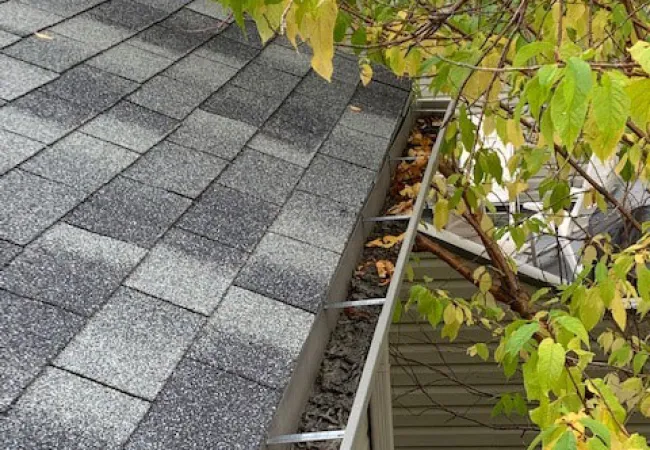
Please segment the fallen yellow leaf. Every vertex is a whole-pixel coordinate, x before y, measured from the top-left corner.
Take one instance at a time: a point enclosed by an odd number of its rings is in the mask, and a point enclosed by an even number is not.
[[[390,215],[405,214],[409,214],[412,212],[413,200],[407,200],[399,203],[393,206],[387,210],[387,214]]]
[[[37,32],[33,34],[38,38],[48,40],[53,40],[54,38],[54,37],[45,33]]]
[[[375,263],[377,270],[379,278],[385,279],[390,278],[394,272],[395,268],[393,263],[388,260],[380,260]]]
[[[349,107],[352,112],[361,112],[362,109],[361,108],[357,106],[352,105]]]
[[[395,245],[400,242],[404,239],[405,233],[403,233],[397,236],[387,235],[369,242],[366,245],[366,247],[372,247],[391,248]]]

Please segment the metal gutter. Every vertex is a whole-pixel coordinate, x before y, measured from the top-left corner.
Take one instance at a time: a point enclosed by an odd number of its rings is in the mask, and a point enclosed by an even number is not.
[[[421,223],[418,228],[420,232],[442,243],[453,247],[459,253],[464,253],[468,256],[481,258],[485,262],[490,262],[487,253],[483,245],[463,238],[455,234],[445,230],[437,230],[431,224],[425,223]],[[554,285],[558,286],[563,283],[562,279],[558,276],[526,263],[519,263],[517,267],[518,275],[523,276],[526,280],[548,285]]]
[[[340,448],[342,450],[358,450],[367,438],[363,425],[368,418],[368,409],[370,405],[370,425],[373,450],[393,450],[390,375],[388,369],[388,335],[395,307],[403,280],[405,271],[418,229],[423,210],[426,204],[428,189],[422,189],[418,194],[397,261],[391,283],[373,337]],[[412,113],[421,115],[425,112],[436,112],[445,111],[443,123],[447,123],[454,112],[449,99],[427,99],[415,103]],[[445,127],[440,129],[422,180],[422,186],[429,186],[436,170],[438,155],[445,132]]]
[[[401,131],[412,126],[409,122],[411,112],[409,108],[410,98],[401,113],[390,141],[382,166],[377,175],[370,193],[362,209],[357,216],[357,222],[340,259],[334,275],[331,280],[325,307],[316,314],[314,324],[299,356],[288,385],[285,389],[272,421],[267,430],[268,440],[262,444],[261,449],[288,450],[291,444],[277,440],[295,433],[299,425],[301,414],[306,405],[332,330],[335,328],[341,308],[335,306],[346,301],[349,283],[356,266],[359,256],[374,224],[369,218],[377,217],[383,205],[387,194],[394,169],[399,162],[394,159],[401,156],[409,135]]]

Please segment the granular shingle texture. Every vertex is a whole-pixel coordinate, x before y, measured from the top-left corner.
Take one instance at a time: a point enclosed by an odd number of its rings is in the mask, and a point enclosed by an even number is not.
[[[12,402],[41,370],[80,329],[83,323],[82,318],[73,314],[43,303],[15,295],[0,289],[0,334],[3,344],[0,350],[0,411],[6,410]]]
[[[233,159],[257,130],[254,126],[243,122],[207,112],[199,109],[194,111],[182,124],[176,132],[169,137],[171,141],[184,146],[207,152],[226,159]]]
[[[50,145],[76,129],[89,120],[98,112],[93,105],[80,105],[52,95],[46,95],[38,91],[32,91],[24,96],[0,108],[0,123],[3,128]]]
[[[336,253],[321,249],[309,244],[272,233],[267,233],[260,243],[244,268],[240,273],[236,280],[237,285],[311,312],[316,312],[320,307],[325,299],[328,286],[337,264],[339,257]]]
[[[326,156],[318,155],[313,161],[299,185],[300,189],[341,202],[360,207],[366,199],[376,177],[376,173],[368,169],[363,168],[344,161]],[[330,176],[322,176],[325,172]]]
[[[220,301],[224,293],[247,258],[243,252],[220,244],[212,240],[181,230],[173,230],[152,250],[144,261],[125,283],[130,286],[188,309],[207,315],[211,313]]]
[[[242,450],[258,448],[261,444],[267,427],[280,397],[280,392],[233,374],[228,373],[199,362],[187,359],[180,364],[152,407],[147,417],[132,436],[126,447],[129,450],[161,450],[180,448],[191,450],[200,450],[208,448],[222,448]]]
[[[138,154],[124,148],[79,132],[74,132],[41,152],[22,165],[23,169],[47,178],[86,192],[91,193],[98,189],[131,164],[137,159]]]
[[[122,177],[118,177],[98,191],[86,202],[82,204],[68,215],[65,221],[97,233],[109,236],[147,248],[152,247],[155,243],[173,224],[181,215],[190,204],[190,200],[164,190]]]
[[[89,65],[102,69],[125,78],[139,82],[143,82],[160,72],[172,64],[173,60],[147,51],[137,47],[127,44],[121,44],[101,54],[89,61]]]
[[[60,222],[31,244],[0,273],[0,287],[27,297],[43,301],[86,316],[90,315],[98,309],[144,256],[145,250],[131,244],[86,231]]]
[[[219,178],[220,183],[237,190],[248,193],[271,203],[282,204],[294,188],[304,169],[279,159],[250,149],[245,149],[233,162],[230,166]]]
[[[152,400],[156,395],[183,355],[203,321],[200,316],[151,297],[126,288],[121,288],[89,322],[86,326],[65,349],[55,361],[55,365],[115,387],[134,395]]]
[[[244,33],[213,0],[0,0],[0,319],[0,447],[8,449],[253,450],[260,447],[296,367],[316,315],[331,296],[333,278],[382,163],[408,94],[403,82],[376,68],[379,81],[360,87],[357,60],[336,54],[331,84],[310,70],[311,50],[302,43],[298,53],[285,38],[273,38],[264,46],[253,22],[247,20]]]
[[[289,378],[295,362],[310,331],[314,318],[313,314],[283,304],[258,294],[236,287],[232,287],[221,304],[190,353],[191,357],[223,369],[240,374],[245,377],[279,388],[283,388]],[[273,321],[266,320],[273,316]]]
[[[146,152],[161,140],[176,127],[177,121],[169,117],[127,101],[123,101],[104,113],[100,115],[83,127],[82,131],[96,137],[125,147],[140,153]]]
[[[4,55],[0,55],[0,98],[11,100],[20,96],[56,78],[56,73]]]
[[[278,206],[244,193],[214,183],[179,221],[179,226],[192,232],[218,241],[230,246],[251,252],[255,247],[275,218],[280,208]]]
[[[221,172],[226,167],[227,162],[212,155],[187,148],[168,142],[163,142],[149,151],[128,170],[124,175],[139,181],[193,198],[198,196]]]
[[[25,392],[0,424],[0,440],[6,450],[21,450],[26,448],[51,449],[116,449],[127,440],[148,409],[148,403],[71,373],[55,368],[47,368]]]
[[[97,50],[90,45],[79,42],[61,35],[52,33],[47,35],[47,39],[34,36],[25,39],[2,51],[6,54],[16,58],[56,72],[62,72],[83,61],[94,55]]]
[[[39,151],[44,147],[44,144],[7,131],[0,130],[0,151],[4,157],[0,161],[0,174],[4,173],[13,168]]]
[[[27,244],[53,224],[79,203],[85,196],[81,191],[19,170],[13,170],[0,178],[0,229],[0,238],[8,240],[18,244]]]

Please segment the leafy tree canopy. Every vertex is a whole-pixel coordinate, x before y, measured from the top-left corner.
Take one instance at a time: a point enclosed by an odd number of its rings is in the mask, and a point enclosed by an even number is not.
[[[253,18],[264,40],[282,33],[296,46],[305,41],[313,50],[312,68],[327,80],[332,76],[334,49],[337,45],[359,56],[360,75],[365,84],[371,79],[373,64],[383,64],[399,76],[408,76],[430,92],[450,95],[457,107],[457,119],[448,125],[432,194],[435,199],[435,227],[444,229],[452,216],[463,219],[483,245],[491,262],[472,271],[435,241],[420,237],[419,244],[450,264],[479,289],[471,299],[455,298],[432,287],[416,286],[407,304],[437,327],[442,325],[442,336],[454,339],[463,325],[478,325],[490,330],[501,342],[492,356],[484,342],[469,348],[470,355],[499,362],[508,376],[522,371],[527,398],[502,397],[501,408],[528,408],[531,419],[541,429],[536,442],[549,449],[648,449],[646,439],[630,431],[625,422],[634,411],[650,417],[649,327],[643,327],[650,307],[650,235],[642,214],[650,170],[648,127],[650,120],[650,1],[632,0],[222,0],[242,27],[246,16]],[[554,236],[559,244],[582,240],[576,272],[566,274],[563,284],[528,293],[517,277],[518,262],[505,250],[509,241],[515,250],[527,249],[532,238]],[[517,210],[503,225],[496,227],[491,219],[498,203],[517,205],[527,200],[535,205],[532,215]],[[585,218],[595,212],[603,217],[616,216],[624,231],[614,236],[611,229],[592,230]],[[634,192],[642,192],[635,205],[631,200]],[[605,354],[605,362],[596,361],[596,354]],[[612,177],[622,190],[612,189]]]

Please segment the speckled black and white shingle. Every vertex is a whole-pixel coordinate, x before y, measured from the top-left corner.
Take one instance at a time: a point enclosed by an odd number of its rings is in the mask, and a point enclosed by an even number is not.
[[[378,81],[365,88],[359,85],[358,63],[351,55],[336,54],[331,84],[310,70],[311,50],[302,44],[298,52],[281,36],[263,45],[253,22],[246,20],[246,32],[230,22],[227,12],[209,0],[0,0],[0,328],[0,447],[8,449],[248,450],[260,448],[318,313],[327,299],[335,271],[379,170],[408,95],[403,83],[377,68]]]

